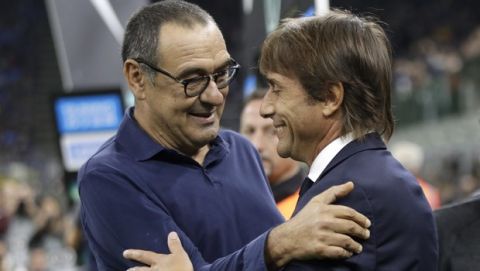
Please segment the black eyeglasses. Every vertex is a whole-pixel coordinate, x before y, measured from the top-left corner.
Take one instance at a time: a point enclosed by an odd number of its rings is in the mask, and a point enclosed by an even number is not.
[[[180,80],[166,71],[153,65],[146,61],[140,58],[134,58],[135,61],[141,64],[145,65],[156,72],[160,73],[176,81],[184,86],[185,95],[188,97],[192,97],[199,96],[208,86],[212,79],[216,84],[218,89],[222,89],[228,86],[232,81],[235,77],[240,66],[234,59],[231,59],[231,64],[223,70],[209,75],[198,76],[193,78]]]

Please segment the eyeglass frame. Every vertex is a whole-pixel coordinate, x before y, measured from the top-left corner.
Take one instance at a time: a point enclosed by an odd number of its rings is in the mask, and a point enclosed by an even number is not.
[[[187,97],[194,97],[199,96],[205,91],[212,80],[217,84],[215,76],[220,73],[225,71],[221,71],[211,74],[205,75],[193,77],[194,78],[180,80],[165,70],[156,66],[141,58],[131,58],[138,63],[145,65],[154,71],[164,75],[183,85],[184,87],[184,92]],[[198,94],[194,95],[189,95],[187,92],[187,87],[189,83],[203,79],[204,78],[208,78],[208,80],[204,87]],[[226,86],[218,89],[226,88],[232,82],[241,66],[233,58],[229,58],[233,65],[226,67],[226,69],[233,69],[233,74]]]

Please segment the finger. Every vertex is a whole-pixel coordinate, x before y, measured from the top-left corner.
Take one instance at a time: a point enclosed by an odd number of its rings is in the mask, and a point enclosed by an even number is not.
[[[330,205],[329,208],[330,208],[334,211],[337,218],[341,218],[353,221],[359,225],[364,228],[369,228],[371,225],[371,221],[364,215],[360,213],[354,209],[347,206],[339,205]]]
[[[123,256],[128,259],[137,261],[148,265],[152,265],[155,264],[156,260],[154,260],[162,256],[162,254],[158,254],[150,251],[131,249],[128,249],[123,252]]]
[[[353,253],[358,253],[362,252],[363,248],[363,246],[358,242],[351,238],[350,236],[342,234],[336,233],[331,233],[325,241],[329,246],[334,247],[342,248],[343,249]]]
[[[354,186],[353,182],[349,181],[349,182],[339,185],[333,186],[323,192],[315,197],[318,200],[326,204],[329,204],[334,202],[338,199],[347,195],[353,190]]]
[[[328,211],[332,217],[329,228],[337,232],[352,234],[358,237],[365,239],[369,238],[371,232],[367,229],[371,226],[370,220],[365,216],[352,208],[346,206],[340,205],[328,205]]]
[[[333,222],[332,223],[331,229],[338,233],[345,234],[346,234],[353,237],[356,237],[367,240],[370,236],[370,232],[369,230],[350,220],[340,219],[338,219]]]
[[[310,243],[316,243],[320,244],[319,246],[315,245],[318,249],[318,255],[328,258],[335,257],[333,258],[349,256],[344,253],[345,251],[349,253],[358,253],[362,252],[363,248],[361,244],[357,242],[349,236],[347,235],[335,233],[328,233],[327,235],[319,236],[318,239],[312,239]],[[341,252],[339,255],[335,256],[335,253],[338,253]]]
[[[175,254],[182,253],[186,253],[185,250],[184,250],[178,235],[176,232],[170,232],[168,236],[168,246],[170,250],[171,253]]]
[[[334,260],[337,259],[343,259],[351,257],[353,254],[352,252],[345,249],[341,247],[331,246],[329,247],[328,247],[322,252],[323,258]]]

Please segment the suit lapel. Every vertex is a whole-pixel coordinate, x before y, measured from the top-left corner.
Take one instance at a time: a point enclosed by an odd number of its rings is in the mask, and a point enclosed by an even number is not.
[[[320,186],[324,185],[320,180],[326,176],[332,170],[345,160],[354,155],[360,152],[368,150],[373,150],[378,149],[383,150],[387,149],[379,134],[377,133],[371,133],[367,134],[363,140],[356,139],[345,146],[334,158],[327,166],[317,180],[313,185],[311,189],[316,186],[320,185]],[[308,196],[308,193],[306,193],[299,198],[293,216],[311,199],[312,195]],[[329,187],[325,187],[326,190]],[[307,197],[304,196],[307,195]]]
[[[367,150],[378,149],[386,149],[385,145],[379,134],[375,132],[376,133],[371,133],[367,134],[363,140],[356,139],[345,146],[334,158],[327,166],[317,180],[317,181],[324,177],[326,174],[343,161],[357,153]]]

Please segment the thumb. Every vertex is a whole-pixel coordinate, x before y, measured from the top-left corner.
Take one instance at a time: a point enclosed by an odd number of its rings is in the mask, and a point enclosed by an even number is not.
[[[176,232],[170,232],[168,236],[168,246],[172,254],[185,253],[178,235]]]
[[[352,181],[339,185],[333,186],[328,189],[317,196],[322,203],[329,204],[334,202],[338,199],[347,195],[354,189],[354,185]]]

